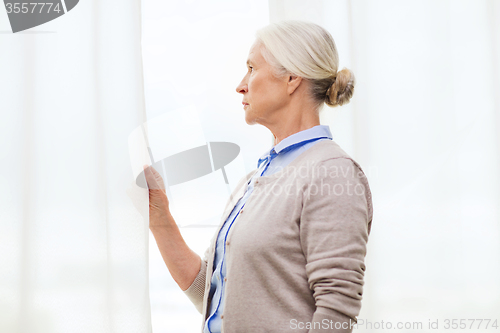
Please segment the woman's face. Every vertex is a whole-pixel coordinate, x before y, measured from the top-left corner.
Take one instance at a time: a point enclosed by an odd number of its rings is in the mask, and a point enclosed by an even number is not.
[[[287,77],[279,78],[274,77],[271,66],[266,62],[261,53],[261,44],[256,42],[250,49],[247,64],[247,72],[243,79],[235,90],[243,95],[243,107],[245,111],[245,119],[248,125],[258,123],[264,125],[279,121],[279,115],[286,105],[287,97]]]

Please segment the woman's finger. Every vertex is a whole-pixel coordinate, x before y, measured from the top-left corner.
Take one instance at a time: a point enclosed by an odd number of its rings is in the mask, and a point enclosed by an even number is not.
[[[152,171],[152,167],[145,165],[143,166],[144,170],[144,173],[149,190],[150,189],[160,189],[160,185],[158,184],[157,180]]]
[[[152,167],[150,167],[151,172],[152,172],[155,177],[156,178],[160,177],[161,179],[161,175],[156,171],[158,170],[156,170]]]
[[[157,170],[152,167],[150,167],[150,169],[156,180],[158,188],[162,189],[165,193],[165,189],[166,187],[164,181],[161,175]]]

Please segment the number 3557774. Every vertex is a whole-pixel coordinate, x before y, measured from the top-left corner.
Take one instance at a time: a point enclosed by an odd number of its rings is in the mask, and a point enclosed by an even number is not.
[[[13,3],[15,4],[9,3],[4,3],[8,14],[13,13],[32,13],[30,14],[39,13],[45,13],[56,12],[58,13],[62,11],[59,3],[53,4],[55,3]]]

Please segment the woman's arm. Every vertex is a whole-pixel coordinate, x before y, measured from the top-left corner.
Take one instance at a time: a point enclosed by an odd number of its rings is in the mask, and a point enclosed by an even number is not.
[[[150,228],[155,239],[163,259],[172,277],[183,291],[187,290],[194,281],[200,270],[201,260],[200,256],[190,249],[185,242],[175,222],[171,216],[164,218],[167,220],[164,225],[159,225],[151,227]]]
[[[157,171],[151,167],[144,167],[145,175],[149,190],[149,227],[155,239],[163,259],[172,277],[183,291],[187,290],[192,284],[200,271],[201,259],[197,254],[188,247],[182,236],[178,227],[169,210],[169,202],[166,194],[163,180]]]
[[[320,323],[321,327],[330,321],[342,323],[344,327],[340,330],[334,329],[327,332],[352,332],[350,322],[355,323],[356,317],[360,311],[364,280],[366,247],[369,233],[369,223],[371,219],[371,195],[366,178],[360,168],[351,160],[347,158],[336,158],[321,162],[316,168],[307,188],[304,193],[303,206],[300,225],[300,237],[303,251],[307,261],[306,270],[308,281],[316,302],[316,311],[313,316],[312,321]],[[311,329],[309,333],[326,331]]]

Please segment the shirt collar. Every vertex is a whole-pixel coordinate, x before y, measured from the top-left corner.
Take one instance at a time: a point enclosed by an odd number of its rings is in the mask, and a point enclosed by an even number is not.
[[[285,152],[291,149],[296,146],[300,146],[300,145],[312,140],[322,138],[327,138],[332,139],[332,135],[328,125],[318,125],[313,127],[293,134],[287,137],[274,146],[268,151],[260,157],[258,164],[268,156],[270,156],[274,151],[276,154],[280,154],[280,152]]]

